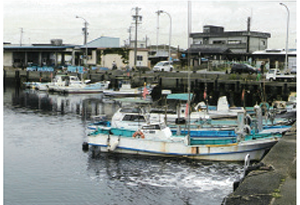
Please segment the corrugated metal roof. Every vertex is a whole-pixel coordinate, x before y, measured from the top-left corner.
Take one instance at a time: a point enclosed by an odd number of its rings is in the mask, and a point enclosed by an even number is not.
[[[87,46],[89,48],[119,48],[120,46],[120,39],[118,38],[112,37],[108,37],[102,36],[98,38],[91,41],[86,44],[88,45],[82,45],[81,48],[85,48]]]
[[[252,53],[252,54],[256,55],[254,54],[259,55],[285,55],[286,53],[286,51],[285,50],[277,49],[268,49],[266,50],[256,51]],[[288,51],[288,55],[296,55],[297,53],[298,52],[294,49],[292,49]]]
[[[217,54],[232,53],[230,49],[226,47],[205,47],[201,48],[190,48],[185,51],[185,53],[196,54],[200,52],[202,53],[209,54]]]
[[[23,49],[60,49],[73,48],[77,45],[65,45],[57,46],[49,44],[50,45],[41,44],[43,45],[34,44],[36,45],[24,45],[10,44],[6,44],[2,47],[5,49],[20,49],[18,50]]]

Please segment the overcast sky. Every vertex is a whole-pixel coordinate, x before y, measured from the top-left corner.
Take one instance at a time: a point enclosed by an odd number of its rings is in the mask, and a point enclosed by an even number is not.
[[[143,17],[141,23],[138,27],[138,39],[141,40],[148,36],[148,44],[156,45],[157,37],[157,10],[163,10],[169,13],[172,18],[172,46],[178,46],[185,49],[189,46],[187,44],[188,28],[188,1],[153,0],[151,1],[123,1],[101,0],[3,0],[3,41],[20,44],[21,28],[23,28],[22,43],[49,43],[51,39],[62,39],[65,44],[83,44],[83,34],[81,30],[84,25],[84,20],[75,18],[76,15],[84,18],[89,23],[88,30],[89,31],[88,42],[101,36],[117,37],[120,38],[120,45],[124,45],[124,40],[128,39],[129,35],[128,30],[133,23],[132,16],[134,12],[133,8],[138,7],[142,9],[138,13]],[[278,1],[274,0],[256,1],[228,1],[222,0],[216,1],[206,0],[198,0],[196,1],[191,1],[192,32],[203,32],[203,25],[212,25],[223,26],[226,31],[237,31],[246,30],[247,26],[247,17],[252,17],[251,30],[271,33],[271,37],[268,41],[268,48],[285,48],[287,21],[287,9],[278,3],[283,2],[290,9],[289,40],[289,48],[296,48],[296,9],[296,0],[290,1]],[[159,18],[159,44],[168,44],[169,40],[169,32],[170,18],[165,14],[161,14]]]

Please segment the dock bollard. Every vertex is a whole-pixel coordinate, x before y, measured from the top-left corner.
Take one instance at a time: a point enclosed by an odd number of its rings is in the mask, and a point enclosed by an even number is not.
[[[88,151],[89,150],[89,146],[88,142],[83,142],[82,147],[83,152],[84,151]]]
[[[250,154],[248,154],[245,156],[244,165],[244,169],[242,174],[238,180],[233,183],[233,191],[234,191],[238,188],[240,184],[244,179],[248,173],[247,172],[248,169],[250,165]]]

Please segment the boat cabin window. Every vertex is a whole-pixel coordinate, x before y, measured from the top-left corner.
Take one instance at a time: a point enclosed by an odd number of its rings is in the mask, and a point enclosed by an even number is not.
[[[165,123],[163,121],[161,124],[160,122],[160,127],[161,129],[165,129],[167,127]]]
[[[127,121],[138,122],[146,122],[145,118],[143,117],[145,116],[137,115],[126,115],[123,117],[123,121]]]
[[[163,114],[167,113],[168,114],[176,114],[176,111],[172,110],[166,110],[168,111],[164,110],[153,109],[149,111],[151,112],[149,113]]]
[[[143,126],[142,129],[145,130],[160,130],[160,126],[157,124],[153,125],[151,125]]]
[[[143,110],[139,108],[121,108],[120,112],[127,113],[143,113]]]

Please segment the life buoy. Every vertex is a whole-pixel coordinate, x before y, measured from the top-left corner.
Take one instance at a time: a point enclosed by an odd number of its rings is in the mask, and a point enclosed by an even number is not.
[[[262,108],[267,108],[265,109],[269,110],[269,104],[265,102],[262,102],[262,104],[261,102],[259,106]]]
[[[250,134],[251,132],[251,127],[249,125],[245,125],[244,127],[244,131],[246,134]]]
[[[140,131],[136,131],[133,135],[132,137],[135,138],[140,138],[144,139],[145,138],[145,134],[144,136],[143,132]]]

